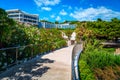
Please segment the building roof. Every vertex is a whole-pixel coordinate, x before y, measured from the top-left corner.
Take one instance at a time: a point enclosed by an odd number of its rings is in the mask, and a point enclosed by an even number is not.
[[[19,9],[9,9],[11,10],[6,10],[6,12],[8,12],[19,11],[27,15],[34,16],[38,17],[40,15],[38,14],[30,14],[26,12]]]

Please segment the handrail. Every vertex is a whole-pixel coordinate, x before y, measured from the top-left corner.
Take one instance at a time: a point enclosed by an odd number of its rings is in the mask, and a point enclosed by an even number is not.
[[[20,46],[14,47],[2,48],[0,50],[14,49],[24,47],[33,46],[40,45],[42,44],[29,44],[31,45]]]
[[[83,50],[82,44],[76,44],[73,49],[72,56],[72,80],[80,80],[79,73],[78,63],[80,56],[80,55]]]
[[[40,44],[31,44],[22,46],[12,47],[4,48],[0,48],[0,50],[4,50],[13,49],[20,48],[24,47],[24,48],[29,46],[33,46],[42,45],[42,43]],[[49,44],[57,44],[53,42],[52,42]],[[47,44],[49,43],[45,43],[43,44]]]
[[[19,52],[20,47],[21,48],[32,47],[39,45],[42,45],[40,44],[29,44],[31,45],[19,46],[15,47],[1,48],[0,51],[3,51],[0,55],[2,55],[0,58],[5,57],[4,59],[5,61],[3,65],[1,65],[2,64],[0,61],[0,67],[1,66],[3,67],[1,68],[0,69],[0,73],[5,70],[14,65],[18,65],[18,60],[19,54],[18,56]],[[14,51],[13,55],[14,53],[13,57],[14,55],[14,59],[11,59],[15,62],[9,63],[9,60],[7,59],[11,58],[13,58],[8,56],[9,54],[5,52],[8,50],[13,50]],[[33,53],[33,49],[32,48],[30,55],[27,59],[30,60],[28,59],[32,59],[34,51]],[[21,61],[23,62],[19,62],[19,63],[26,62],[22,60],[24,60],[26,58],[24,57],[20,60],[19,61]],[[24,50],[23,48],[22,52]]]
[[[1,48],[0,51],[1,54],[0,55],[1,55],[0,58],[4,58],[2,59],[0,59],[1,60],[6,62],[2,63],[0,60],[0,73],[5,70],[14,65],[20,64],[24,62],[26,62],[26,60],[32,59],[34,57],[41,55],[41,53],[35,54],[33,54],[37,52],[34,50],[34,46],[35,47],[39,46],[40,49],[42,49],[42,47],[38,45],[42,45],[42,46],[47,45],[46,47],[49,47],[49,45],[46,44],[52,44],[50,45],[55,44],[55,45],[59,42],[52,42],[48,43],[46,42],[43,44],[44,43],[38,44],[31,44],[23,46],[12,47],[6,48]],[[27,56],[22,56],[22,58],[20,57],[21,53],[23,55],[27,55],[25,54],[24,53],[24,49],[27,48],[28,47],[29,48],[30,46],[29,55]],[[47,49],[47,50],[44,51],[46,52],[42,51],[42,53],[46,53],[52,51],[51,49]],[[13,51],[9,53],[11,53],[11,54],[7,53],[10,51]],[[12,61],[11,62],[8,60],[12,59]],[[12,54],[13,56],[10,55]],[[22,47],[23,49],[21,49]]]

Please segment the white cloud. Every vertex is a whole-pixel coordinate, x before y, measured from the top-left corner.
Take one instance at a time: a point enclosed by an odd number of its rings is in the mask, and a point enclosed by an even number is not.
[[[69,5],[68,9],[72,9],[71,5],[70,7]]]
[[[62,7],[69,7],[66,5],[62,5]]]
[[[49,18],[48,17],[44,17],[40,20],[49,20]]]
[[[66,13],[64,9],[63,8],[60,12],[60,15],[64,15],[62,16],[67,15],[67,11]]]
[[[43,7],[41,8],[42,10],[51,11],[51,8],[49,7]]]
[[[120,12],[117,12],[110,9],[108,9],[104,7],[94,8],[90,7],[92,8],[85,9],[81,9],[77,10],[70,14],[70,16],[76,19],[81,21],[86,20],[86,21],[91,20],[97,20],[95,19],[100,18],[104,20],[109,20],[114,17],[120,17]]]
[[[58,16],[56,17],[56,21],[58,21],[62,19],[60,18],[62,17]]]
[[[67,5],[63,5],[61,6],[68,9],[72,9],[72,7]]]
[[[54,18],[55,18],[55,15],[53,14],[49,17]]]
[[[76,9],[74,10],[79,10],[79,8],[77,7],[73,7]],[[82,9],[81,7],[80,9]]]
[[[35,0],[33,1],[37,4],[36,5],[40,7],[41,6],[47,6],[51,5],[52,6],[60,3],[60,0]]]

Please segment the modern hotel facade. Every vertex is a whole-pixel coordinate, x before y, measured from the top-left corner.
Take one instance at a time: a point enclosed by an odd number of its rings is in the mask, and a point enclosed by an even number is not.
[[[25,12],[18,9],[14,9],[10,10],[6,10],[7,13],[9,18],[11,18],[21,23],[24,23],[30,25],[34,25],[38,26],[39,19],[39,15],[37,14],[29,14]]]

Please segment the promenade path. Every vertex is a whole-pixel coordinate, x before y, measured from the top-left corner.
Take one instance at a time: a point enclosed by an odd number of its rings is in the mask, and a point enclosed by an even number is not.
[[[5,72],[0,75],[0,80],[71,80],[71,66],[72,54],[72,50],[74,46],[73,45],[68,47],[67,47],[54,51],[44,55],[31,60],[27,62],[20,65],[16,66]]]

